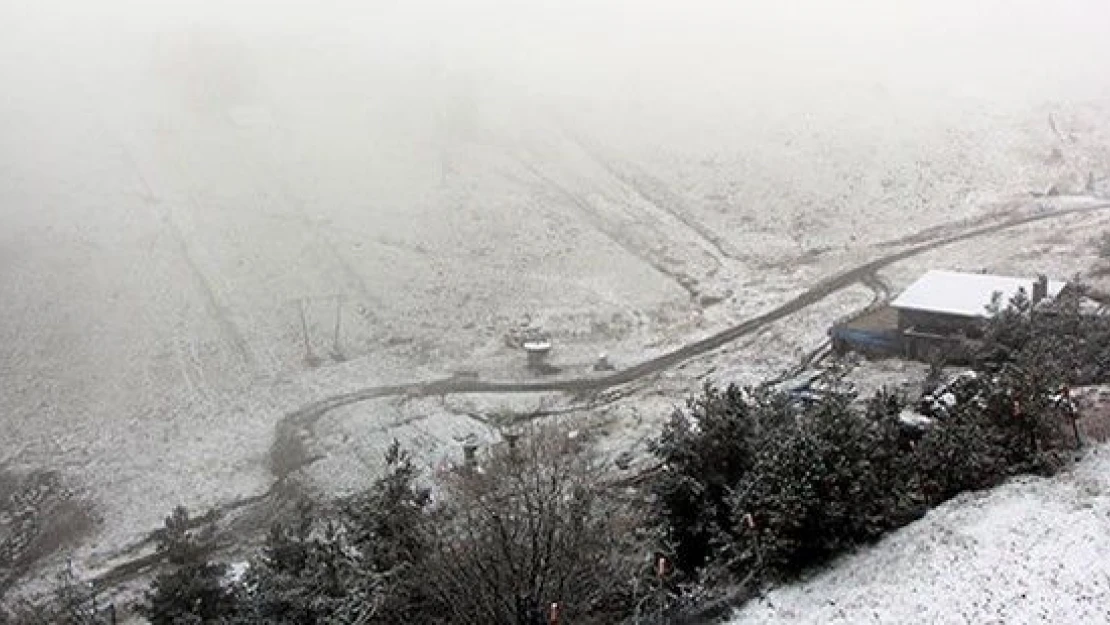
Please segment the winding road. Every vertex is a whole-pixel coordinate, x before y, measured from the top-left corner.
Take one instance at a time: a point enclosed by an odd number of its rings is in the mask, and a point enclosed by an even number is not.
[[[595,392],[626,384],[677,365],[714,350],[810,306],[851,285],[868,280],[879,270],[897,262],[942,247],[1036,222],[1110,209],[1110,202],[1060,209],[1010,219],[955,234],[946,235],[893,252],[825,279],[792,299],[769,311],[669,352],[607,375],[534,381],[489,381],[454,378],[371,387],[351,392],[333,395],[310,403],[286,415],[278,424],[276,434],[279,439],[290,431],[310,429],[316,421],[331,410],[372,399],[401,395],[416,397],[474,393]],[[280,480],[298,467],[289,467],[286,472],[276,475]]]

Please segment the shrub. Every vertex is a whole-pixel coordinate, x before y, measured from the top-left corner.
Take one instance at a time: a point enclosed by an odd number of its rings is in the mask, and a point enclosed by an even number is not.
[[[426,555],[423,538],[429,493],[415,482],[419,473],[395,440],[386,455],[387,472],[364,492],[341,501],[333,510],[318,509],[306,503],[299,507],[298,521],[291,526],[274,525],[259,557],[252,561],[240,594],[239,620],[245,622],[304,624],[343,622],[378,623],[418,623],[423,603],[413,570]]]
[[[1068,445],[1065,433],[1069,417],[1063,404],[1053,391],[1057,387],[1045,377],[1044,372],[1023,370],[1014,365],[1002,365],[994,373],[962,377],[949,393],[951,403],[938,418],[937,426],[929,429],[916,446],[915,455],[925,496],[933,505],[965,491],[992,487],[1010,476],[1022,473],[1049,473],[1058,466],[1057,453]]]
[[[654,448],[664,466],[652,487],[659,496],[660,519],[679,563],[694,572],[723,562],[738,577],[785,578],[919,517],[927,504],[935,504],[963,491],[993,486],[1011,475],[1030,472],[1049,473],[1059,467],[1059,451],[1067,446],[1064,412],[1051,375],[1005,363],[990,373],[968,375],[937,391],[944,401],[926,402],[934,421],[925,431],[901,423],[902,400],[882,392],[861,409],[852,394],[832,393],[805,407],[768,393],[707,387],[704,396],[690,402],[686,412],[675,414]]]
[[[168,624],[176,625],[214,622],[234,613],[234,596],[222,582],[227,568],[219,563],[199,562],[183,566],[170,573],[159,575],[154,581],[139,612],[155,625]]]
[[[1093,314],[1083,310],[1084,298],[1089,289],[1078,284],[1069,288],[1048,307],[1034,310],[1028,298],[1021,292],[1005,306],[997,301],[994,306],[995,313],[986,326],[982,343],[976,355],[976,369],[991,373],[1004,365],[1014,365],[1024,370],[1037,372],[1051,384],[1092,384],[1110,381],[1110,316]]]
[[[418,486],[419,471],[395,443],[387,455],[388,472],[365,492],[346,499],[327,511],[304,506],[298,524],[273,529],[261,556],[253,562],[240,594],[237,622],[309,623],[470,623],[514,625],[545,621],[550,604],[558,602],[564,622],[612,623],[637,610],[642,614],[658,612],[660,589],[643,581],[651,569],[641,506],[604,480],[601,462],[561,428],[535,426],[513,446],[492,450],[479,467],[464,468],[443,478],[435,506],[427,491]]]
[[[785,396],[760,389],[729,388],[723,391],[709,386],[702,397],[690,401],[686,412],[675,413],[654,448],[664,467],[652,486],[659,497],[662,521],[679,564],[689,572],[720,560],[742,575],[755,570],[786,576],[849,546],[869,540],[920,515],[922,500],[912,460],[904,451],[910,447],[910,438],[897,419],[903,403],[892,395],[880,394],[862,411],[853,407],[854,395],[833,392],[807,408],[790,403]]]
[[[211,549],[211,532],[193,532],[186,508],[178,506],[165,521],[165,528],[160,532],[158,549],[174,568],[156,577],[139,608],[140,613],[156,625],[212,622],[235,613],[235,594],[224,581],[227,569],[225,565],[207,561],[207,555]]]
[[[760,439],[766,436],[766,431],[781,427],[790,417],[785,397],[760,389],[729,386],[723,390],[707,384],[701,396],[688,400],[686,410],[675,412],[651,448],[662,463],[662,470],[651,488],[659,499],[663,528],[679,569],[690,573],[699,569],[715,557],[715,551],[720,540],[733,534],[734,518],[727,498],[737,481],[750,470],[755,461]]]
[[[897,422],[898,404],[883,396],[876,398],[865,413],[850,408],[851,396],[830,396],[771,434],[763,441],[752,466],[736,483],[730,502],[736,532],[729,548],[730,566],[741,573],[757,570],[775,577],[789,576],[857,544],[873,541],[884,533],[920,516],[922,505],[910,456],[900,453],[902,430]]]
[[[237,612],[240,622],[261,622],[292,625],[297,624],[311,625],[339,620],[354,621],[363,605],[373,605],[372,601],[359,602],[367,598],[362,590],[372,584],[371,575],[360,570],[357,555],[350,550],[338,525],[315,519],[311,507],[306,505],[300,509],[301,519],[292,527],[276,526],[271,529],[260,556],[253,560],[245,576]]]

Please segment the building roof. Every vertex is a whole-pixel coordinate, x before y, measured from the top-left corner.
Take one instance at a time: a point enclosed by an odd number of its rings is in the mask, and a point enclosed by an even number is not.
[[[965,273],[940,270],[930,270],[899,295],[891,304],[893,308],[933,312],[968,317],[988,317],[987,307],[996,293],[1000,293],[1004,306],[1022,287],[1030,298],[1035,279]],[[1055,297],[1066,287],[1066,282],[1049,280],[1047,294],[1051,298]]]

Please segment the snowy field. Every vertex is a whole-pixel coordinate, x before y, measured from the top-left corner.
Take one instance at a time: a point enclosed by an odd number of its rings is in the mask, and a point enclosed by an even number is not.
[[[874,546],[845,557],[809,579],[770,592],[750,603],[731,621],[731,625],[774,623],[851,624],[971,623],[994,624],[1071,623],[1110,623],[1110,447],[1092,449],[1076,467],[1052,479],[1028,478],[1016,479],[990,492],[965,494],[929,512],[923,519],[897,531]]]
[[[618,370],[698,340],[782,304],[822,279],[901,248],[897,242],[930,229],[956,234],[970,223],[1080,203],[1110,192],[1109,14],[1094,0],[983,2],[848,2],[842,11],[814,0],[770,10],[751,3],[574,2],[529,9],[490,0],[452,4],[323,2],[310,13],[281,2],[48,2],[0,5],[0,120],[0,468],[6,471],[56,470],[98,521],[77,539],[80,558],[95,572],[181,502],[198,511],[266,491],[274,483],[272,446],[283,418],[316,401],[374,386],[476,374],[481,380],[536,380],[504,337],[527,320],[551,332],[556,377],[590,376],[597,354],[607,353]],[[330,493],[354,489],[375,474],[384,444],[398,436],[432,468],[458,454],[458,436],[491,434],[482,416],[501,411],[574,410],[580,398],[546,394],[374,399],[324,414],[306,434],[305,482]],[[638,380],[598,411],[619,444],[638,445],[703,380],[754,382],[789,368],[824,341],[828,324],[872,302],[871,290],[856,285],[705,356]],[[1110,215],[1093,213],[1032,224],[910,258],[881,271],[880,278],[897,291],[928,267],[1070,277],[1097,265],[1091,238],[1110,227]],[[1033,197],[1051,188],[1073,199]]]

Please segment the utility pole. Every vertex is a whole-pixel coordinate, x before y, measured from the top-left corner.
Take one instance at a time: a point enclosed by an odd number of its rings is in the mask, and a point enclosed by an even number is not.
[[[311,366],[315,366],[319,361],[312,352],[308,329],[306,316],[307,298],[303,297],[298,299],[304,346],[305,350],[305,361]]]
[[[341,313],[343,301],[343,295],[335,295],[335,319],[332,352],[332,357],[339,362],[346,359],[342,352],[340,346]]]

